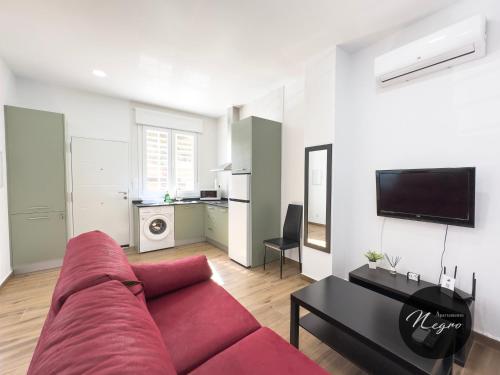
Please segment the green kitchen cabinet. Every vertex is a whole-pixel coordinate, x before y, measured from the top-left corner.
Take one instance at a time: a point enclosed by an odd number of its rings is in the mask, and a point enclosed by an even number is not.
[[[175,242],[177,246],[203,241],[205,236],[204,217],[204,204],[189,204],[187,205],[179,205],[175,206],[175,221],[174,225],[175,235]]]
[[[215,236],[216,214],[216,207],[211,205],[205,205],[205,210],[204,231],[205,236],[207,239],[211,239],[213,240]]]
[[[251,223],[252,267],[263,265],[263,254],[264,250],[263,241],[267,239],[281,237],[282,233],[281,220],[281,131],[282,127],[280,123],[256,117],[251,117],[252,125],[252,164],[251,187]],[[271,261],[279,257],[278,252],[269,252],[267,260]]]
[[[213,206],[207,203],[205,213],[205,236],[208,241],[225,250],[227,250],[228,242],[228,209],[224,207]]]
[[[10,241],[12,266],[15,273],[27,272],[59,266],[64,255],[67,237],[66,228],[66,184],[64,115],[56,113],[9,106],[5,106],[6,148]]]
[[[47,212],[45,213],[36,213],[18,214],[10,215],[10,230],[12,253],[12,261],[16,272],[20,273],[33,271],[39,269],[52,268],[60,265],[63,257],[66,244],[66,227],[65,212]]]
[[[227,248],[228,242],[228,209],[221,207],[216,207],[215,212],[215,223],[214,228],[213,238],[218,244],[223,245],[223,247]]]
[[[232,160],[232,174],[243,173],[250,173],[252,170],[252,118],[248,118],[232,124],[231,133],[232,150],[231,154]]]

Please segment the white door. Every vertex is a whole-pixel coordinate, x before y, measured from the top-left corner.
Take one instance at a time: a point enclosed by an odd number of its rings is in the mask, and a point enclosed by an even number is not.
[[[230,200],[229,202],[228,231],[228,254],[230,258],[246,267],[251,267],[251,240],[250,235],[251,231],[250,224],[250,204],[248,203]]]
[[[129,169],[128,143],[123,142],[72,137],[72,178],[73,192],[72,196],[73,220],[74,236],[88,231],[97,230],[105,232],[122,245],[129,245],[129,203],[128,199]]]
[[[250,185],[251,175],[247,174],[240,174],[236,175],[231,175],[230,183],[229,196],[230,198],[245,201],[250,201]]]

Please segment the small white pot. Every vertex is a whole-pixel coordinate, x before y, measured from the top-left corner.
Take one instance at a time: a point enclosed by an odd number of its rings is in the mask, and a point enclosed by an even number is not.
[[[369,261],[368,264],[369,264],[369,268],[372,269],[377,269],[377,262],[375,262]]]

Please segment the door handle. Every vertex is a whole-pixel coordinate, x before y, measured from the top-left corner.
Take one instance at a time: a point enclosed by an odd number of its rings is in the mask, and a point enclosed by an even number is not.
[[[36,220],[49,219],[49,217],[48,216],[45,216],[41,217],[32,217],[26,219],[28,220]]]
[[[123,199],[126,200],[128,199],[128,192],[126,191],[119,191],[118,194],[122,194],[123,195]]]
[[[27,208],[29,209],[47,209],[50,207],[48,206],[34,206],[32,207]]]

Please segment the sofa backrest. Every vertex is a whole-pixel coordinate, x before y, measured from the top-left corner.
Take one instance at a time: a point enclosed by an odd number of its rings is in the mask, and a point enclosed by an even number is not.
[[[132,292],[119,281],[111,280],[76,292],[69,296],[49,325],[43,331],[32,359],[28,374],[91,374],[95,375],[136,374],[168,375],[176,373],[158,328],[144,304],[136,298]]]
[[[51,314],[56,315],[67,299],[73,294],[86,288],[112,280],[125,281],[138,281],[128,262],[127,258],[123,250],[117,242],[103,232],[97,231],[92,231],[80,235],[71,239],[68,243],[60,275],[53,294],[51,309]],[[134,288],[138,293],[138,288]]]

